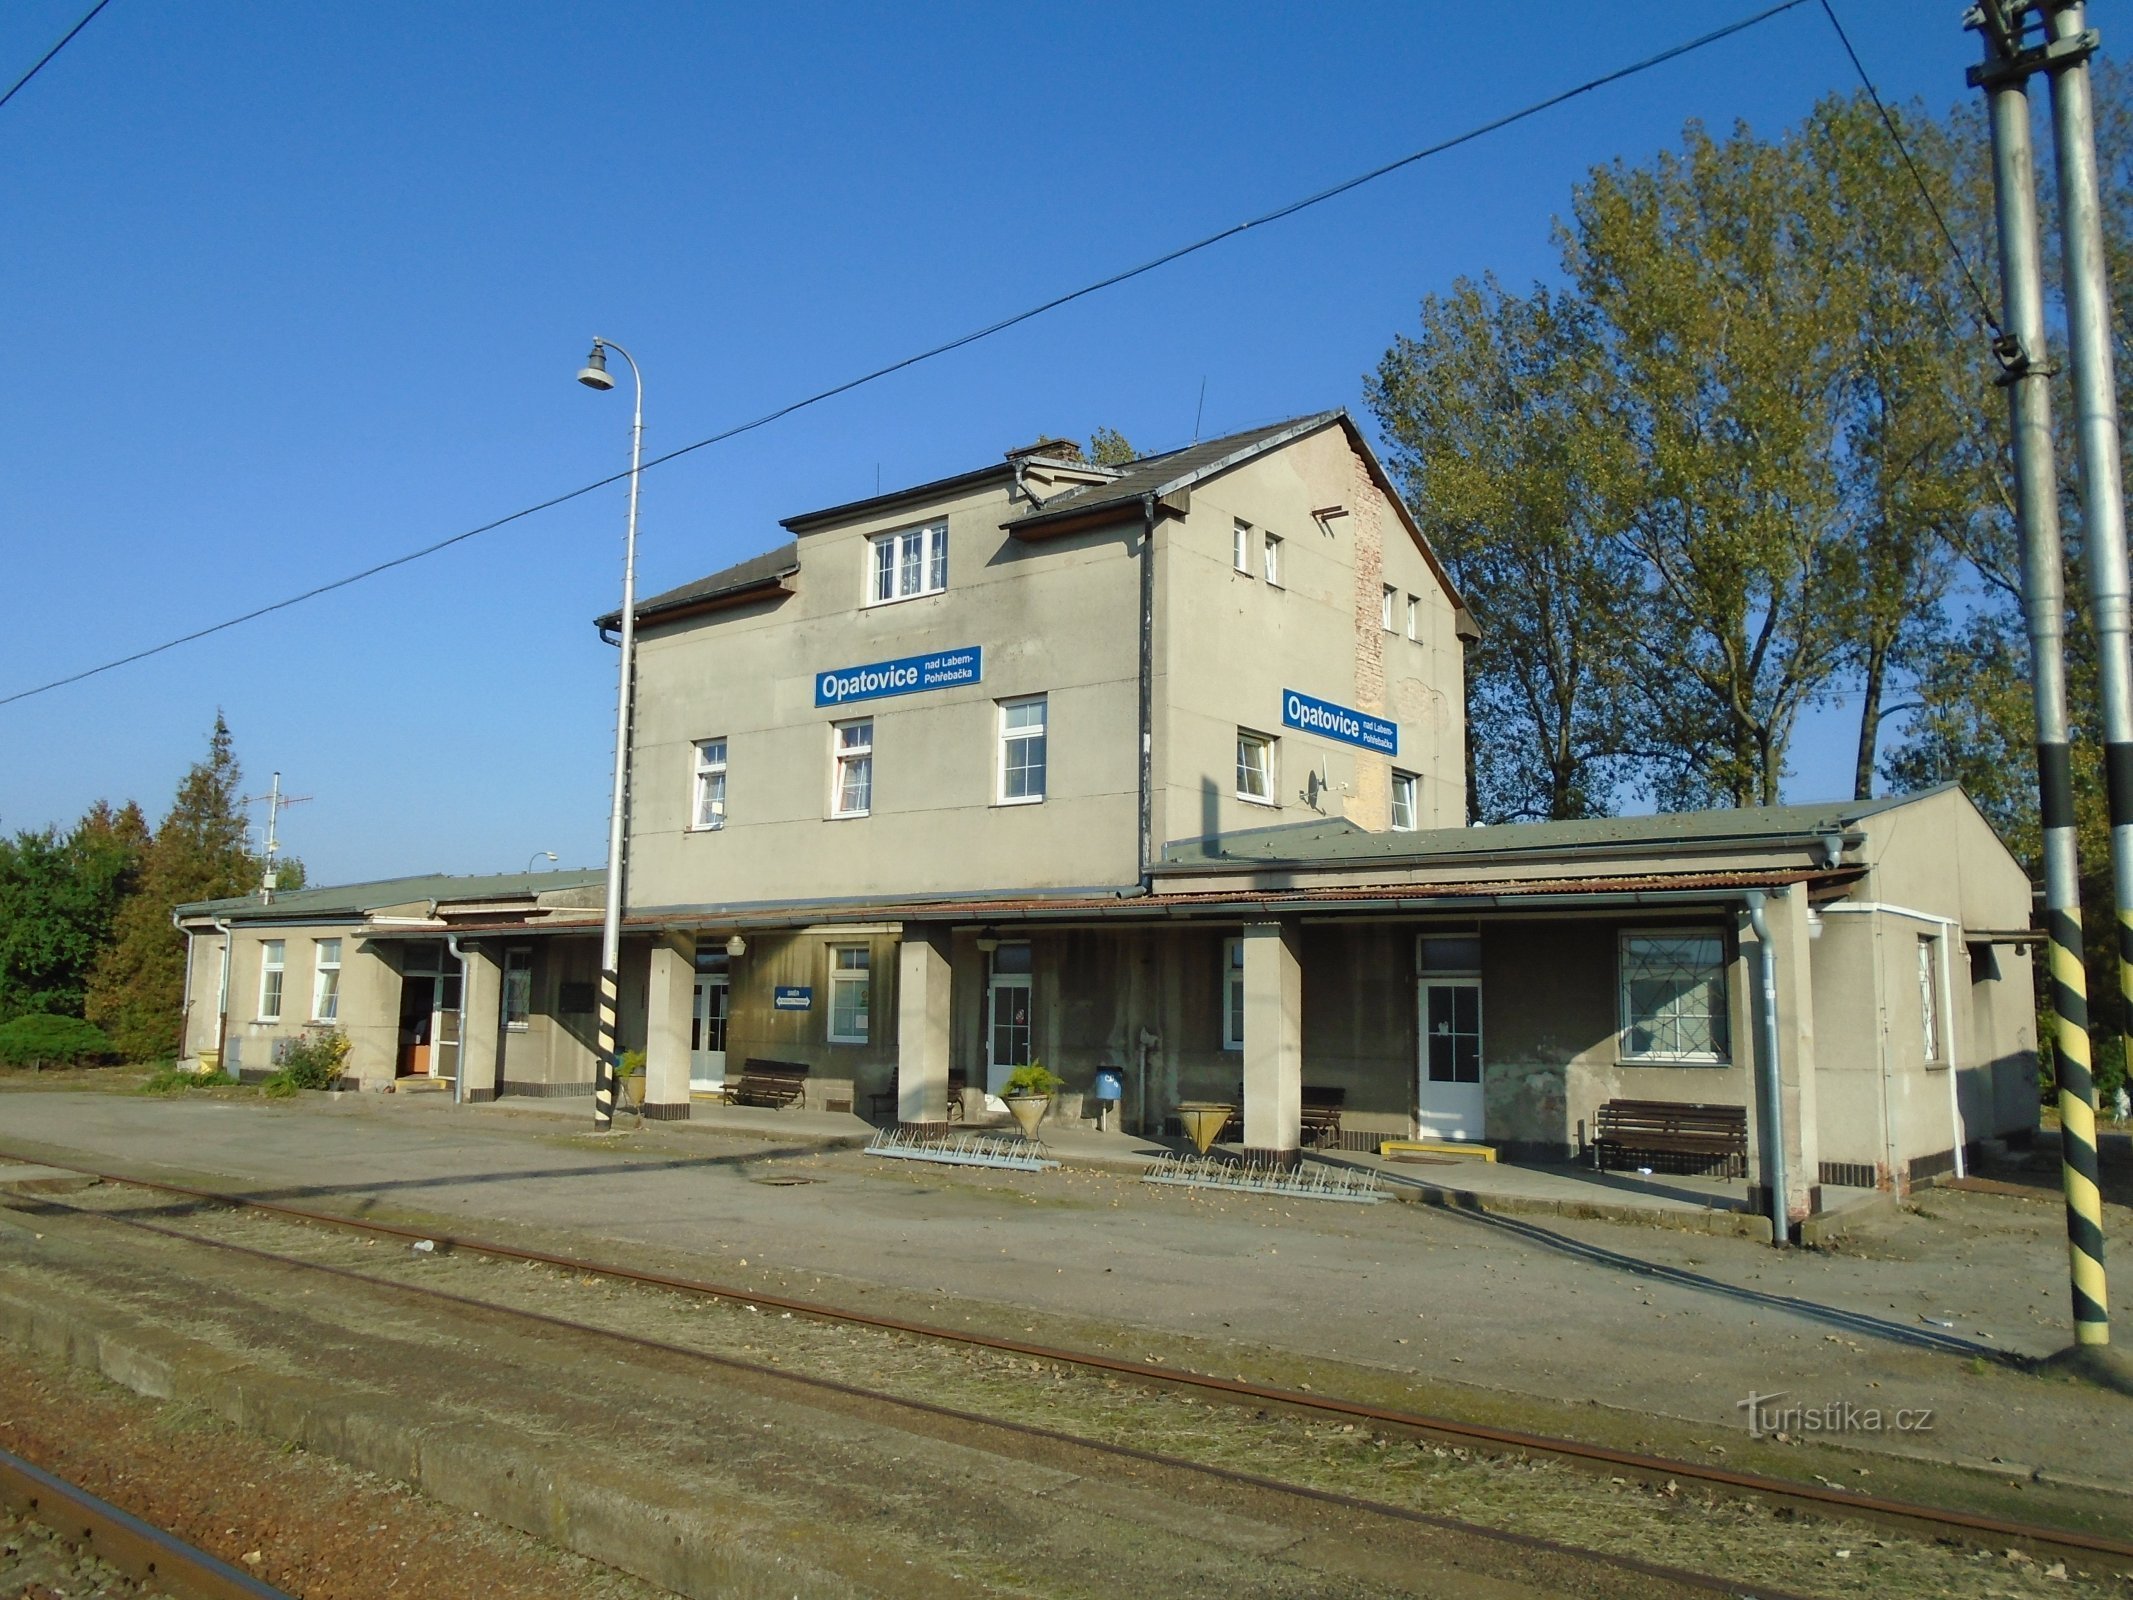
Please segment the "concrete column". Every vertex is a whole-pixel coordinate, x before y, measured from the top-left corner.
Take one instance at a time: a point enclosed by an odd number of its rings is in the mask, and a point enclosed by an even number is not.
[[[1299,932],[1293,923],[1248,924],[1243,931],[1244,971],[1244,1143],[1253,1157],[1291,1163],[1299,1157],[1302,1062],[1301,1032],[1302,1000]]]
[[[1814,1008],[1808,904],[1804,888],[1797,885],[1770,894],[1765,914],[1772,937],[1776,972],[1778,1053],[1788,1213],[1795,1224],[1813,1213],[1821,1204]],[[1756,1022],[1756,1037],[1750,1043],[1750,1054],[1759,1058],[1762,1035],[1761,998],[1751,988],[1751,1012]],[[1756,1059],[1757,1107],[1765,1064]],[[1765,1144],[1759,1130],[1756,1141],[1758,1163]],[[1767,1187],[1767,1178],[1759,1171],[1758,1182]]]
[[[949,934],[945,931],[906,926],[898,954],[898,1033],[897,1114],[899,1123],[946,1126],[948,1111],[947,1098],[951,1051],[951,980]]]
[[[499,951],[489,944],[468,942],[461,944],[465,955],[463,1002],[464,1012],[460,1059],[462,1098],[467,1104],[493,1101],[497,1095],[501,1033],[502,969]]]
[[[687,932],[666,932],[655,937],[650,948],[645,1036],[647,1058],[644,1115],[651,1120],[687,1120],[690,1115],[690,1037],[694,1010],[695,968],[695,936]]]

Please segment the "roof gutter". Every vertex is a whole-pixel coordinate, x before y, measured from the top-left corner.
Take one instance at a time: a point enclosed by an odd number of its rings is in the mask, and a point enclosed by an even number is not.
[[[1157,497],[1152,491],[1141,496],[1142,528],[1139,552],[1138,686],[1138,866],[1139,894],[1146,895],[1152,890],[1153,844],[1152,805],[1152,647],[1155,588],[1154,541],[1157,516]]]
[[[1152,874],[1171,877],[1218,872],[1279,870],[1325,872],[1379,869],[1391,866],[1515,865],[1541,854],[1551,860],[1601,859],[1642,853],[1711,854],[1745,848],[1799,847],[1819,849],[1826,869],[1840,866],[1843,850],[1864,842],[1865,833],[1848,829],[1840,834],[1828,829],[1805,832],[1739,834],[1710,839],[1617,839],[1563,847],[1536,846],[1485,851],[1419,852],[1351,857],[1221,857],[1153,864]]]

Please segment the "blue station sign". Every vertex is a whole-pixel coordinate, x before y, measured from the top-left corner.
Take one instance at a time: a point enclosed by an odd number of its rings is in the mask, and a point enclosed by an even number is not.
[[[1390,756],[1398,755],[1398,728],[1394,722],[1289,689],[1284,689],[1282,703],[1282,722],[1288,727]]]
[[[863,700],[908,694],[979,682],[982,675],[982,648],[975,646],[822,671],[815,678],[815,706],[832,707]]]
[[[782,986],[774,986],[773,1009],[781,1011],[809,1011],[812,1004],[812,988],[807,986]]]

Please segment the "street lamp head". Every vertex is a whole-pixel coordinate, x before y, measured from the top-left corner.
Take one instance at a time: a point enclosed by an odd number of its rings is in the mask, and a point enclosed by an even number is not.
[[[587,364],[577,375],[577,380],[588,387],[600,391],[612,390],[615,381],[607,371],[604,345],[596,340],[587,359]]]

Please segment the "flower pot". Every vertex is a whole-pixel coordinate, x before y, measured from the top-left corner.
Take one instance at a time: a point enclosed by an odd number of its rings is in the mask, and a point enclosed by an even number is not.
[[[1049,1095],[1009,1095],[1002,1098],[1025,1138],[1035,1140],[1037,1129],[1052,1102]]]
[[[645,1097],[646,1075],[641,1072],[617,1078],[618,1098],[623,1105],[632,1110],[641,1110]]]

